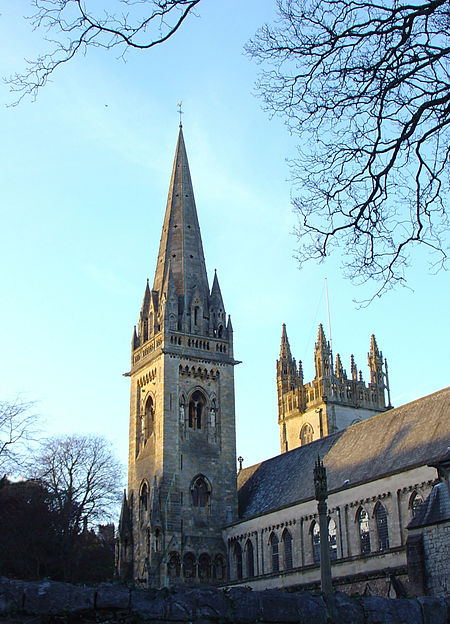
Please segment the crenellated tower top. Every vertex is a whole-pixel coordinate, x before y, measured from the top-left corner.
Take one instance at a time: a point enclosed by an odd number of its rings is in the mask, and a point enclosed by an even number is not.
[[[278,419],[280,426],[281,448],[283,452],[334,432],[358,421],[390,408],[387,364],[378,348],[374,335],[372,333],[368,358],[370,377],[370,383],[366,384],[352,354],[350,360],[350,377],[348,377],[338,352],[333,368],[333,356],[330,343],[326,338],[323,324],[319,325],[314,351],[315,377],[310,383],[304,383],[301,362],[297,373],[295,361],[292,355],[284,323],[282,329],[280,355],[277,366]],[[385,397],[385,390],[388,396],[387,403]]]

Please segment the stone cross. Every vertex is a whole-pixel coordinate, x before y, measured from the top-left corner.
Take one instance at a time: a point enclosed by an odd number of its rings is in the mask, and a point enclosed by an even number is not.
[[[328,594],[332,592],[332,585],[331,568],[329,548],[329,542],[327,508],[326,500],[328,496],[326,470],[319,456],[315,465],[314,472],[315,497],[318,502],[319,523],[320,531],[320,559],[321,581],[321,589],[323,593]]]

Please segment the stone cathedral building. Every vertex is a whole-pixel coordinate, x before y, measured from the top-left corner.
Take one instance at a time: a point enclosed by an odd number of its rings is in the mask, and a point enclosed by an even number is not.
[[[217,274],[209,286],[184,138],[180,126],[153,285],[147,281],[137,327],[133,331],[131,347],[128,491],[124,495],[118,531],[116,568],[119,577],[145,586],[245,584],[257,588],[293,585],[305,588],[318,587],[320,539],[312,479],[313,464],[319,454],[327,468],[329,488],[329,545],[335,586],[363,592],[369,582],[374,593],[386,593],[393,579],[407,585],[407,525],[438,480],[434,463],[446,453],[450,430],[450,388],[394,410],[390,404],[387,364],[372,334],[368,356],[370,383],[365,383],[352,355],[349,377],[338,354],[335,361],[321,325],[314,353],[315,379],[305,384],[301,367],[292,356],[284,325],[276,376],[281,455],[236,472],[234,373],[233,328],[226,314]]]

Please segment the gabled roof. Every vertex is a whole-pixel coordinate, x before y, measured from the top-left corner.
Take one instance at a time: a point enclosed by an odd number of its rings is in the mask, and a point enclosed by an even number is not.
[[[413,402],[375,416],[334,434],[242,470],[238,473],[239,513],[243,519],[262,514],[309,499],[314,498],[313,471],[318,455],[322,458],[327,471],[329,493],[348,487],[375,480],[384,476],[431,463],[446,454],[450,432],[450,387]]]

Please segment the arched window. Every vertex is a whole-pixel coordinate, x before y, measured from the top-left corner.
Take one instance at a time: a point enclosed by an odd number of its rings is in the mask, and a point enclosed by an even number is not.
[[[330,558],[332,561],[337,559],[337,538],[336,525],[334,520],[330,519],[328,523],[328,530],[329,548]]]
[[[279,541],[277,535],[273,532],[272,532],[269,540],[271,549],[272,572],[275,573],[279,571]]]
[[[198,567],[198,573],[199,579],[204,580],[211,578],[211,561],[210,556],[206,553],[204,553],[199,556]]]
[[[375,515],[377,530],[378,542],[378,546],[379,550],[385,550],[389,549],[389,538],[388,529],[387,514],[385,509],[383,505],[379,502],[378,502],[375,509]]]
[[[371,550],[370,543],[369,517],[365,509],[361,508],[358,513],[357,518],[359,529],[360,545],[360,549],[362,554],[370,553]]]
[[[148,507],[148,486],[146,482],[144,482],[141,487],[140,494],[140,508],[141,512],[147,511]]]
[[[246,578],[254,578],[254,550],[252,542],[250,539],[248,539],[245,546],[245,551],[246,573]]]
[[[145,442],[152,433],[154,428],[154,406],[153,399],[151,395],[149,395],[145,404],[144,414],[141,421],[141,431],[142,437]]]
[[[313,441],[313,437],[314,433],[312,426],[308,423],[305,423],[302,428],[300,433],[301,445],[309,444],[309,443]]]
[[[243,578],[243,572],[242,549],[240,545],[237,541],[234,545],[234,549],[233,553],[234,557],[234,565],[237,579],[240,580]]]
[[[168,576],[171,578],[175,578],[180,576],[181,570],[181,559],[180,555],[176,552],[170,552],[168,560]]]
[[[225,579],[225,573],[226,569],[225,560],[223,556],[219,554],[215,556],[214,563],[213,573],[216,580],[220,581]]]
[[[193,553],[186,553],[183,558],[183,574],[184,578],[195,578],[195,557]]]
[[[415,517],[420,506],[422,505],[423,501],[422,497],[416,492],[414,492],[411,497],[410,500],[409,506],[411,510],[412,517]]]
[[[318,523],[314,522],[311,532],[312,536],[312,541],[313,559],[315,563],[320,563],[320,528]]]
[[[283,548],[284,562],[284,569],[288,570],[292,569],[293,565],[292,554],[292,536],[289,530],[285,529],[282,535]]]
[[[192,503],[194,507],[202,508],[206,506],[208,502],[210,493],[210,488],[206,480],[202,475],[198,475],[193,481],[191,487],[191,493]]]
[[[197,390],[193,394],[189,403],[189,427],[195,429],[201,429],[202,425],[202,418],[206,402],[205,398],[201,392]]]

